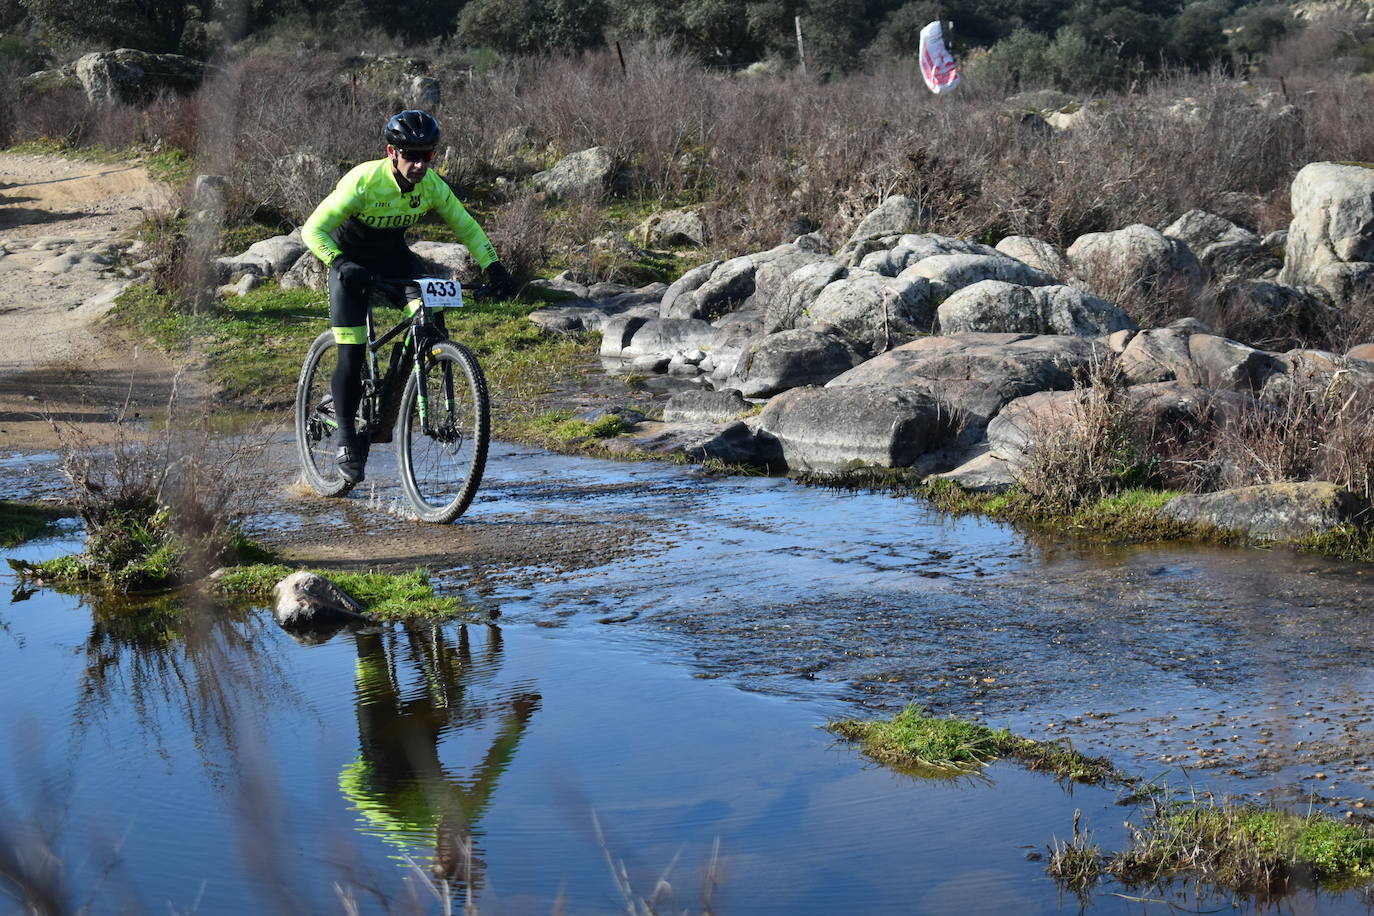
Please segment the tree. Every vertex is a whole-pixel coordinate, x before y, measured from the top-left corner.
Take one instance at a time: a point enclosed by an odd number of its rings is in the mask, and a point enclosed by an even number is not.
[[[209,4],[184,0],[21,0],[40,27],[58,37],[84,44],[95,44],[110,47],[127,47],[156,52],[173,52],[179,49],[183,31],[188,21],[194,17],[206,19],[212,11]]]
[[[985,54],[970,65],[970,80],[987,86],[994,91],[1009,93],[1024,89],[1045,88],[1053,84],[1053,76],[1047,61],[1051,41],[1046,35],[1022,28],[995,43]]]
[[[1230,22],[1231,30],[1228,41],[1231,50],[1248,60],[1266,51],[1280,38],[1286,34],[1293,22],[1292,14],[1284,7],[1263,6],[1259,7],[1246,7],[1237,12]]]
[[[1053,72],[1055,86],[1067,91],[1089,91],[1102,89],[1117,81],[1119,72],[1115,55],[1104,47],[1091,41],[1077,27],[1067,26],[1059,30],[1044,54],[1046,66]]]
[[[603,0],[471,0],[458,17],[457,32],[460,39],[468,44],[514,53],[533,53],[580,50],[603,43],[609,10]]]
[[[934,0],[917,0],[909,2],[890,13],[881,25],[875,38],[865,51],[865,56],[871,60],[890,59],[918,54],[921,29],[931,22],[941,20],[942,5]]]
[[[1221,26],[1229,11],[1228,4],[1223,0],[1201,0],[1188,5],[1173,21],[1166,48],[1173,58],[1183,63],[1195,66],[1205,66],[1223,54],[1226,48],[1226,37]]]

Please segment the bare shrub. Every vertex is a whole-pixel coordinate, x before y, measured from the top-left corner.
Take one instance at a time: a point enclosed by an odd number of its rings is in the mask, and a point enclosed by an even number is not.
[[[544,205],[534,195],[526,194],[520,196],[498,208],[486,228],[489,236],[500,254],[501,260],[514,277],[523,282],[533,278],[541,267],[548,262],[553,236],[552,226]]]
[[[1080,373],[1075,381],[1073,410],[1070,416],[1033,418],[1026,464],[1018,476],[1018,483],[1040,510],[1055,514],[1071,512],[1080,506],[1128,488],[1152,483],[1158,472],[1158,462],[1151,443],[1151,430],[1141,428],[1125,398],[1126,384],[1117,360],[1113,358],[1096,362],[1087,373]]]
[[[1326,480],[1368,499],[1374,495],[1374,397],[1351,381],[1346,373],[1338,372],[1295,381],[1283,389],[1282,396],[1263,401],[1254,400],[1219,422],[1203,446],[1217,487],[1224,488],[1293,481]]]
[[[87,527],[87,547],[82,559],[83,575],[126,590],[166,585],[198,577],[217,564],[233,558],[241,544],[240,525],[267,484],[265,436],[233,438],[218,434],[212,426],[208,403],[183,421],[174,385],[166,419],[158,429],[146,430],[132,417],[127,403],[116,412],[112,438],[107,444],[73,425],[52,422],[60,441],[61,468],[69,483],[69,498]]]
[[[1143,327],[1157,327],[1166,325],[1178,319],[1198,315],[1199,298],[1187,277],[1181,274],[1162,275],[1140,272],[1120,263],[1104,252],[1093,252],[1074,261],[1074,273],[1077,281],[1094,294],[1122,309]]]

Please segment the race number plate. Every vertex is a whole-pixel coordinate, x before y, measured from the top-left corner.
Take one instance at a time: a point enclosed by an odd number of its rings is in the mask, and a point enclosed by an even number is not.
[[[450,308],[461,308],[463,304],[461,284],[455,280],[435,278],[422,278],[416,281],[419,287],[426,306],[431,310],[435,311]]]

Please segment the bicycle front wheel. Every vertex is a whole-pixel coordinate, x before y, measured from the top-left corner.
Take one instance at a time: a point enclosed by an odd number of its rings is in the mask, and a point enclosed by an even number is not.
[[[442,341],[431,345],[421,372],[411,373],[403,394],[398,421],[397,452],[403,489],[417,516],[426,522],[449,523],[463,513],[473,499],[485,466],[489,440],[490,407],[486,383],[476,357],[465,347],[453,341]]]
[[[303,365],[297,387],[295,405],[295,422],[297,449],[305,482],[319,495],[327,497],[341,496],[354,486],[337,470],[336,455],[339,443],[338,424],[331,391],[331,381],[338,353],[332,330],[321,333],[311,345]]]

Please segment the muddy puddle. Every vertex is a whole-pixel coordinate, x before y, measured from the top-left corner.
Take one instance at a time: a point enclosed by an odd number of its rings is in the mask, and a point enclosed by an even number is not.
[[[1084,902],[1056,887],[1037,859],[1054,837],[1068,835],[1076,808],[1103,847],[1118,847],[1127,809],[1108,791],[1065,787],[1007,764],[955,783],[913,779],[872,767],[817,726],[832,718],[891,713],[910,701],[1042,739],[1063,736],[1125,769],[1181,788],[1280,798],[1362,818],[1374,799],[1370,661],[1374,632],[1365,569],[1277,552],[1154,548],[1103,549],[972,519],[948,519],[911,500],[806,488],[775,478],[714,478],[671,465],[598,462],[500,445],[470,514],[443,530],[405,521],[383,456],[373,458],[369,485],[346,501],[314,501],[283,483],[253,522],[266,540],[298,559],[343,565],[429,566],[444,585],[494,613],[498,624],[341,634],[321,646],[296,645],[259,609],[210,609],[151,630],[86,600],[41,591],[0,610],[0,687],[8,697],[0,722],[14,765],[0,782],[0,807],[23,823],[60,823],[72,892],[204,912],[337,907],[336,882],[373,913],[414,893],[422,912],[437,904],[414,867],[449,864],[458,901],[471,885],[482,913],[625,911],[607,860],[624,860],[632,894],[648,895],[667,866],[678,908],[698,912],[707,889],[715,912],[1158,912],[1161,895],[1102,885]],[[43,486],[46,458],[33,456],[0,461],[0,491]],[[1288,899],[1292,912],[1368,912],[1357,894]],[[1230,898],[1167,892],[1173,906],[1231,909]],[[476,838],[471,865],[449,851],[464,824]],[[22,549],[47,556],[63,548],[49,541]]]

